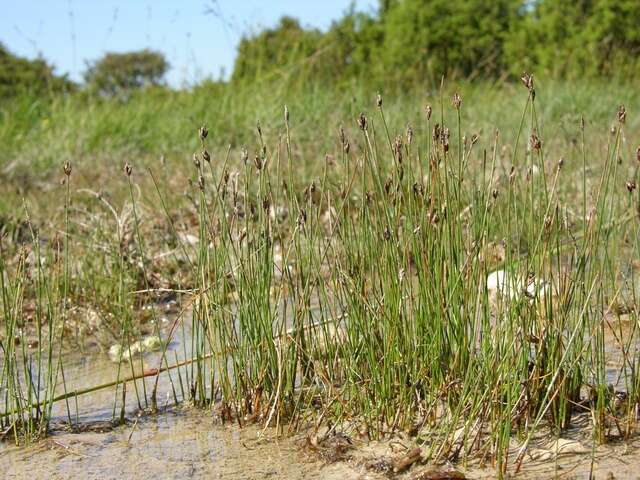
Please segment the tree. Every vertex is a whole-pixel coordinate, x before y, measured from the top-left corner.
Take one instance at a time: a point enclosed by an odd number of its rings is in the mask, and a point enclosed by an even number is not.
[[[89,65],[85,73],[85,81],[90,88],[101,94],[112,96],[148,86],[161,84],[170,66],[162,53],[146,49],[140,51],[121,53],[107,53],[100,59]]]
[[[636,0],[580,0],[573,2],[559,2],[555,0],[539,0],[530,4],[530,8],[517,25],[513,25],[505,51],[512,72],[517,73],[527,69],[543,72],[553,76],[566,77],[608,75],[635,76],[640,68],[637,58],[640,53],[640,35],[637,26],[640,22],[640,3]]]
[[[521,4],[522,0],[496,0],[489,2],[482,0],[406,0],[388,3],[384,19],[384,43],[380,54],[389,74],[415,81],[427,77],[434,81],[446,74],[459,74],[467,76],[477,73],[492,76],[499,74],[504,67],[503,59],[504,41],[511,21]]]
[[[7,99],[23,93],[38,95],[73,91],[76,85],[68,79],[66,75],[61,76],[54,74],[54,68],[41,58],[29,60],[13,54],[0,42],[0,99]]]
[[[280,68],[302,62],[318,50],[319,44],[323,34],[317,29],[304,29],[296,19],[289,17],[282,17],[275,28],[267,29],[256,35],[243,37],[239,45],[236,59],[233,70],[232,81],[252,81],[265,74],[270,74],[275,72]]]

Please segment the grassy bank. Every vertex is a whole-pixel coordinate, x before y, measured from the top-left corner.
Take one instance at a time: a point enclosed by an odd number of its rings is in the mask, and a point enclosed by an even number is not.
[[[110,340],[121,343],[122,378],[135,371],[139,357],[125,353],[143,334],[143,325],[156,335],[173,335],[143,309],[175,291],[191,316],[178,316],[175,327],[188,320],[193,361],[187,377],[176,379],[174,399],[213,407],[224,418],[280,425],[305,421],[350,426],[372,436],[398,429],[410,431],[434,460],[483,456],[504,472],[508,463],[519,463],[535,433],[561,434],[577,417],[589,419],[588,434],[594,443],[635,435],[639,394],[635,296],[638,220],[637,160],[638,102],[627,88],[595,84],[570,85],[544,81],[539,85],[449,85],[441,91],[381,97],[354,88],[349,91],[264,89],[233,91],[220,87],[179,93],[149,92],[120,103],[72,97],[38,105],[18,101],[5,108],[2,121],[5,233],[2,243],[3,369],[0,377],[5,413],[1,423],[18,440],[46,432],[52,399],[64,388],[61,350],[82,342],[88,310],[98,312]],[[154,389],[139,380],[139,404],[154,408]],[[613,348],[620,362],[612,371],[608,356]],[[27,335],[38,336],[37,346],[29,350]],[[507,456],[515,441],[520,449],[515,458]],[[170,370],[172,359],[164,357],[161,366]]]

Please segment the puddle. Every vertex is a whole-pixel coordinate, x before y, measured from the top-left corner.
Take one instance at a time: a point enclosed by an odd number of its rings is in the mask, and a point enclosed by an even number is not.
[[[251,426],[240,429],[235,425],[221,426],[210,412],[175,406],[174,391],[178,400],[183,400],[186,392],[180,388],[179,372],[185,389],[192,371],[190,365],[160,374],[158,386],[158,406],[163,413],[137,417],[140,407],[146,407],[144,392],[149,399],[155,380],[154,376],[128,383],[125,410],[128,424],[113,429],[107,422],[118,416],[122,405],[122,388],[113,386],[56,403],[53,410],[53,432],[49,437],[29,447],[15,447],[9,442],[0,443],[0,468],[8,479],[71,478],[104,479],[135,478],[139,480],[164,478],[287,479],[383,479],[387,476],[365,469],[367,462],[385,455],[395,455],[390,449],[391,442],[370,443],[358,442],[352,460],[329,464],[300,446],[301,437],[278,438],[273,431]],[[116,381],[117,365],[104,353],[89,353],[70,352],[63,355],[66,392]],[[520,478],[535,478],[559,475],[571,478],[588,478],[591,468],[591,455],[564,455],[551,461],[527,461]],[[640,460],[634,456],[640,449],[636,442],[617,446],[598,447],[596,471],[603,475],[614,471],[614,478],[626,478],[640,471]],[[606,331],[607,376],[610,383],[621,387],[619,373],[625,370],[615,333],[624,340],[634,335],[632,322],[616,319]],[[168,363],[172,365],[192,357],[189,328],[192,319],[188,316],[175,331],[167,352]],[[156,350],[134,360],[134,373],[160,366],[161,355]],[[463,472],[467,478],[495,478],[495,471],[491,468],[469,468]],[[83,433],[72,433],[59,426],[70,418],[72,424],[97,425],[95,429],[83,429]],[[405,474],[393,478],[429,478],[416,476],[427,466],[418,466]],[[131,377],[131,365],[123,363],[119,378]],[[165,326],[164,337],[168,334],[170,322]],[[64,385],[58,385],[58,394],[64,391]],[[136,397],[134,384],[138,390],[140,401]]]
[[[115,479],[134,478],[142,480],[201,478],[222,479],[300,479],[330,479],[355,478],[355,472],[346,464],[327,465],[303,452],[292,439],[276,439],[270,431],[263,433],[261,429],[251,426],[241,429],[231,426],[225,427],[214,424],[213,416],[207,412],[189,409],[166,412],[156,416],[149,416],[107,433],[56,433],[35,445],[24,448],[0,445],[0,466],[6,479],[62,479],[72,478],[95,479]]]
[[[200,478],[221,479],[294,479],[317,480],[359,479],[363,480],[452,478],[428,476],[426,472],[458,470],[467,479],[483,479],[496,478],[496,472],[489,464],[481,467],[472,459],[465,467],[446,465],[436,467],[417,463],[404,473],[390,475],[371,468],[371,464],[380,464],[383,459],[398,458],[407,439],[400,439],[372,442],[354,440],[355,449],[349,452],[348,458],[335,463],[328,463],[303,446],[304,434],[291,437],[277,437],[273,429],[264,430],[253,424],[240,429],[235,425],[221,426],[210,412],[188,408],[180,408],[140,418],[107,432],[72,433],[57,431],[42,441],[27,447],[16,447],[7,443],[0,444],[0,467],[6,479],[16,480],[63,479],[75,478],[92,479],[117,479],[134,478],[141,480]],[[592,468],[597,478],[636,478],[640,467],[639,446],[637,441],[597,447],[593,463],[588,442],[582,454],[568,453],[539,458],[526,458],[521,472],[513,478],[590,478]]]
[[[119,367],[109,356],[94,349],[84,352],[63,352],[63,371],[59,373],[56,388],[56,395],[107,385],[109,386],[89,393],[85,393],[54,403],[52,411],[52,417],[54,421],[58,419],[70,419],[72,423],[89,421],[110,420],[115,416],[119,416],[123,397],[121,384],[116,387],[115,381],[140,376],[142,372],[164,366],[160,350],[134,356],[131,362],[123,360]],[[125,411],[127,415],[134,414],[137,410],[150,406],[151,393],[155,383],[155,375],[127,382],[125,400]],[[160,374],[158,381],[158,407],[164,407],[176,401],[173,395],[174,388],[179,401],[183,398],[178,377],[178,368]],[[191,357],[190,342],[183,342],[184,329],[177,327],[167,348],[166,357],[169,366]],[[183,383],[183,389],[187,386],[186,378],[191,378],[190,365],[179,368]],[[32,372],[37,372],[37,358],[31,354],[30,359]],[[20,367],[19,372],[23,385],[27,385],[24,379],[24,370]],[[171,324],[166,324],[162,334],[165,338]],[[46,375],[46,359],[43,357],[43,375]],[[4,403],[0,400],[0,409],[4,411]],[[189,318],[184,325],[191,324]],[[58,361],[54,356],[53,365]],[[40,396],[44,397],[43,389]]]

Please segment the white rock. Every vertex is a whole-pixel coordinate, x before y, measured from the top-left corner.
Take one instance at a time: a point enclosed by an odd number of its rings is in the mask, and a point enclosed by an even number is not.
[[[542,299],[550,292],[550,285],[542,279],[528,283],[525,289],[525,281],[521,278],[510,275],[503,270],[498,270],[490,273],[487,277],[487,289],[490,296],[495,297],[498,295],[512,300],[520,298],[523,294],[533,300],[536,296]]]

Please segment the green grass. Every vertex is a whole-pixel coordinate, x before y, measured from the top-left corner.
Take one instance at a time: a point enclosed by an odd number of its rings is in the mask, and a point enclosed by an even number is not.
[[[141,307],[155,303],[165,290],[186,291],[181,300],[192,311],[188,349],[194,357],[172,385],[174,400],[214,407],[225,418],[280,426],[310,421],[355,426],[372,436],[396,429],[410,430],[432,460],[468,458],[476,454],[494,462],[501,474],[524,458],[507,454],[515,442],[523,453],[536,432],[560,435],[578,415],[588,416],[594,444],[635,434],[639,390],[633,257],[638,256],[638,191],[627,192],[626,182],[638,180],[634,138],[638,131],[638,101],[628,86],[591,83],[572,85],[543,80],[534,96],[519,84],[450,85],[438,92],[383,96],[380,107],[371,91],[291,90],[261,85],[240,92],[221,87],[183,92],[136,93],[127,103],[73,97],[35,105],[21,99],[5,107],[0,127],[3,154],[6,230],[0,267],[4,325],[0,386],[7,415],[0,420],[18,441],[44,434],[50,415],[41,412],[62,389],[63,365],[52,361],[55,352],[83,339],[71,329],[70,307],[89,307],[104,313],[112,340],[128,345],[142,335]],[[621,352],[620,382],[615,387],[607,376],[605,342],[609,331],[621,331],[620,311],[629,330],[607,346]],[[33,353],[25,348],[25,304],[35,309],[38,336],[48,335]],[[502,295],[487,289],[487,276],[500,269],[513,280]],[[139,407],[155,409],[156,391],[133,381]],[[73,172],[61,188],[53,184],[64,160],[73,163]],[[19,251],[49,258],[46,262],[20,260]],[[613,389],[624,389],[628,396],[622,406],[615,404]],[[135,376],[134,359],[122,364],[123,376]],[[26,234],[17,222],[30,212],[32,227]],[[47,375],[30,374],[34,354]],[[622,122],[615,113],[623,102],[629,112]],[[462,107],[451,106],[454,91],[462,94]],[[121,391],[116,388],[113,407],[115,418]],[[9,340],[22,334],[21,349]],[[167,371],[173,362],[163,355],[162,365]],[[126,161],[133,166],[128,175],[121,170]]]

